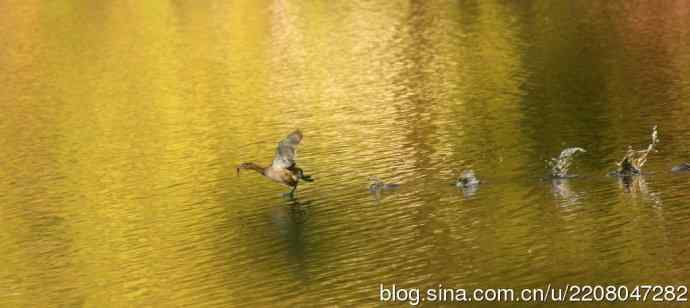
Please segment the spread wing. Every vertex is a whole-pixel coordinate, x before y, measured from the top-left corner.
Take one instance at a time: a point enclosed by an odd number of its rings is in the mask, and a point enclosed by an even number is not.
[[[277,168],[283,168],[287,169],[291,168],[296,165],[297,150],[297,146],[302,139],[302,134],[300,130],[296,130],[289,134],[286,138],[279,142],[276,151],[276,155],[272,163],[272,167]]]

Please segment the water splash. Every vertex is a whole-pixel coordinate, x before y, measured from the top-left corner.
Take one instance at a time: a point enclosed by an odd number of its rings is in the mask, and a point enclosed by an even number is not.
[[[626,154],[622,160],[617,164],[619,168],[616,173],[619,176],[623,176],[640,175],[642,168],[647,161],[648,154],[652,152],[659,141],[658,137],[657,126],[655,125],[652,132],[651,138],[651,142],[646,149],[640,150],[633,150],[630,145]]]
[[[572,176],[568,174],[568,170],[572,164],[574,155],[579,152],[587,152],[583,148],[575,147],[571,147],[563,150],[558,157],[552,159],[547,163],[551,169],[551,178],[567,178]]]

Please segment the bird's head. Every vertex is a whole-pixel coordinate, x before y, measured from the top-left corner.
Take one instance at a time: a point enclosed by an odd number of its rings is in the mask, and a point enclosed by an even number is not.
[[[240,170],[243,169],[248,169],[250,168],[252,164],[250,163],[242,163],[236,166],[236,172],[238,177],[240,174]]]
[[[237,174],[239,177],[240,171],[240,170],[245,169],[253,170],[259,173],[264,174],[264,168],[252,162],[246,162],[248,163],[243,163],[237,166],[236,169]]]
[[[291,141],[289,142],[293,144],[298,144],[302,141],[303,137],[303,135],[300,129],[298,128],[293,131],[293,132],[289,134],[287,138]]]

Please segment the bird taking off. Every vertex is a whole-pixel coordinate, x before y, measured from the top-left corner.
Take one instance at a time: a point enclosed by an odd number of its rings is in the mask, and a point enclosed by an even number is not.
[[[297,148],[303,137],[302,132],[298,129],[288,135],[286,138],[279,142],[276,151],[276,155],[269,167],[263,167],[252,162],[242,163],[236,167],[238,177],[241,169],[248,169],[253,170],[266,177],[276,182],[292,188],[286,195],[292,197],[297,188],[299,181],[302,180],[309,182],[313,182],[312,176],[304,175],[303,170],[297,167],[296,161],[297,155]]]

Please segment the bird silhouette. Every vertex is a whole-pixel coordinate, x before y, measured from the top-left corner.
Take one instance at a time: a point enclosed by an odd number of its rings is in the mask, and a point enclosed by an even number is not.
[[[275,156],[270,166],[263,167],[253,162],[242,163],[236,167],[238,177],[241,169],[246,169],[253,170],[266,177],[276,182],[292,188],[286,195],[292,197],[298,186],[300,180],[308,182],[313,182],[312,177],[304,174],[303,170],[297,167],[296,161],[297,155],[297,148],[303,137],[302,132],[298,129],[291,133],[284,139],[278,143]]]

